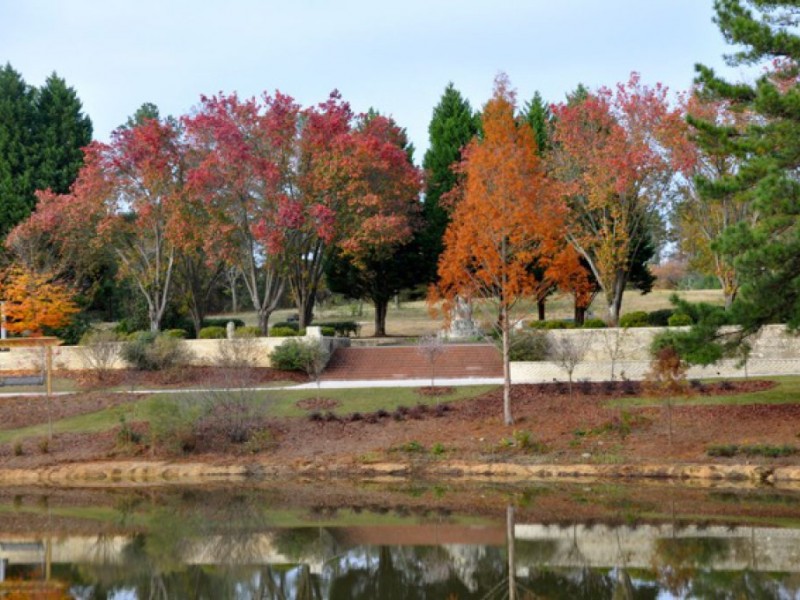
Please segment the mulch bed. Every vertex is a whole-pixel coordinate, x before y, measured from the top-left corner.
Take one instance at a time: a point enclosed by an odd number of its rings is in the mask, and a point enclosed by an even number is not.
[[[416,393],[422,396],[431,397],[437,397],[446,396],[455,392],[455,388],[450,386],[436,386],[434,387],[428,386],[416,388]]]
[[[308,378],[303,374],[292,371],[284,371],[268,368],[230,368],[195,366],[189,366],[161,371],[113,370],[103,374],[102,379],[98,379],[95,373],[88,371],[60,371],[57,375],[72,379],[85,389],[94,389],[99,387],[128,386],[134,388],[200,386],[206,387],[239,386],[266,384],[278,381],[305,382]]]
[[[337,400],[329,398],[308,398],[297,401],[295,404],[299,409],[310,411],[321,411],[336,409],[341,403]]]

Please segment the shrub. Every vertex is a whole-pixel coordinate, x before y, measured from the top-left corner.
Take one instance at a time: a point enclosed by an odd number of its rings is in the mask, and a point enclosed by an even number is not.
[[[222,326],[210,326],[204,327],[199,331],[198,335],[198,339],[225,339],[227,336],[227,332],[226,327]]]
[[[270,356],[271,363],[274,368],[285,370],[301,371],[306,372],[310,376],[319,374],[327,363],[328,353],[315,342],[293,339],[289,339],[274,349]]]
[[[21,456],[24,454],[22,442],[18,441],[15,441],[13,447],[13,452],[15,456]]]
[[[246,338],[261,337],[261,331],[259,327],[255,326],[242,326],[236,328],[234,332],[234,338]]]
[[[163,334],[155,334],[148,332],[141,332],[129,341],[123,344],[121,352],[124,359],[136,369],[149,371],[164,370],[186,362],[188,358],[188,353],[181,341]]]
[[[358,335],[361,326],[355,321],[341,321],[337,322],[318,322],[313,324],[322,327],[332,327],[336,335],[345,336]]]
[[[624,328],[647,327],[649,326],[648,313],[644,311],[633,311],[635,312],[628,313],[622,316],[619,321],[619,326]]]
[[[334,327],[328,326],[322,326],[321,329],[321,334],[325,337],[334,337],[336,334],[336,330]]]
[[[692,318],[688,315],[684,313],[676,313],[669,317],[668,321],[668,325],[671,327],[688,326],[693,324]]]
[[[269,333],[270,337],[293,337],[301,335],[298,329],[289,327],[283,327],[275,326],[269,329]]]
[[[296,321],[280,321],[282,322],[277,322],[273,324],[273,328],[289,328],[299,332],[299,323]]]
[[[606,328],[607,326],[606,322],[599,318],[592,318],[584,320],[583,329],[597,329]]]
[[[550,321],[532,321],[528,323],[528,326],[533,329],[557,330],[566,329],[573,329],[577,327],[574,321],[560,320],[552,320]]]
[[[226,339],[221,341],[217,348],[217,360],[220,365],[224,367],[236,369],[248,368],[256,365],[263,348],[260,345],[256,336],[240,334],[238,332],[233,339]]]
[[[547,359],[550,349],[550,343],[546,333],[542,331],[535,330],[530,332],[514,333],[511,338],[509,353],[511,361],[542,361]]]
[[[203,437],[208,437],[208,434],[220,434],[225,436],[230,443],[241,444],[247,442],[251,436],[260,426],[266,414],[264,406],[253,391],[238,386],[228,389],[214,389],[203,392],[202,397],[205,405],[200,425],[202,429]]]
[[[193,450],[196,443],[197,428],[200,421],[208,412],[208,405],[185,397],[155,397],[146,407],[146,417],[149,423],[150,441],[154,447],[159,447],[169,452],[187,452]]]
[[[647,318],[649,326],[658,327],[666,327],[670,318],[674,313],[674,309],[659,309],[649,313]]]
[[[237,318],[205,318],[202,322],[203,328],[210,327],[221,327],[224,329],[226,329],[228,323],[233,322],[235,328],[244,327],[246,323],[242,320]]]
[[[99,331],[89,331],[80,339],[80,355],[85,367],[94,371],[97,377],[102,380],[106,376],[118,354],[119,350],[119,336],[113,331],[101,330]]]
[[[188,336],[188,332],[183,329],[171,329],[164,332],[164,335],[177,339],[186,339]]]

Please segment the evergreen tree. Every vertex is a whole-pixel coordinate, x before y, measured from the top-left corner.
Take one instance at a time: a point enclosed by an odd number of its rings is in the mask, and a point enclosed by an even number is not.
[[[0,70],[0,237],[5,236],[10,229],[29,214],[34,204],[34,193],[36,181],[34,141],[34,129],[36,118],[34,100],[34,90],[26,84],[21,75],[12,68],[9,63]]]
[[[758,116],[744,132],[710,123],[700,124],[705,134],[699,140],[717,148],[724,146],[740,163],[740,169],[713,180],[699,179],[698,186],[701,194],[709,198],[731,195],[743,201],[750,201],[762,217],[756,222],[741,222],[727,229],[717,242],[719,248],[734,260],[741,282],[740,292],[730,309],[730,320],[742,326],[741,334],[729,342],[732,349],[738,345],[741,337],[753,332],[768,323],[786,322],[792,330],[800,328],[800,182],[797,177],[800,160],[800,37],[796,33],[800,15],[800,7],[796,1],[757,0],[715,0],[716,21],[727,41],[743,48],[727,58],[733,64],[751,64],[768,61],[772,67],[752,84],[730,83],[717,76],[712,69],[699,65],[697,71],[702,95],[728,102],[734,111],[748,111]]]
[[[537,150],[540,156],[546,154],[551,147],[551,133],[552,115],[548,104],[544,102],[538,91],[536,91],[531,101],[525,103],[522,113],[523,120],[533,129],[537,145]]]
[[[92,138],[92,125],[90,119],[82,111],[82,105],[74,89],[68,86],[64,80],[53,73],[35,95],[36,122],[35,139],[37,168],[36,189],[50,189],[57,193],[67,193],[83,162],[82,148],[89,144]]]
[[[48,188],[58,193],[67,193],[83,162],[82,148],[91,142],[92,128],[89,118],[81,112],[81,103],[73,89],[54,73],[39,90],[27,85],[20,74],[8,64],[0,70],[0,237],[5,236],[12,227],[26,218],[35,205],[35,190]]]
[[[457,176],[452,167],[461,161],[461,151],[466,145],[479,131],[479,118],[473,111],[468,101],[449,82],[439,103],[434,109],[429,128],[430,145],[424,156],[423,164],[427,177],[423,214],[425,221],[425,226],[418,236],[423,258],[421,268],[425,281],[431,282],[435,280],[438,261],[443,249],[443,234],[449,222],[448,212],[441,205],[441,197],[454,188],[457,181]]]

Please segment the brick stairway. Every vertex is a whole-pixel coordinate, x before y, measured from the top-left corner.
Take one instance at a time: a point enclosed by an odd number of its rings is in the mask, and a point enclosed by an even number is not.
[[[424,379],[430,377],[430,364],[426,358],[420,355],[415,346],[395,346],[391,347],[340,348],[335,351],[321,380],[359,380]],[[437,359],[435,364],[436,378],[502,377],[502,364],[500,353],[493,345],[448,345],[443,353]]]

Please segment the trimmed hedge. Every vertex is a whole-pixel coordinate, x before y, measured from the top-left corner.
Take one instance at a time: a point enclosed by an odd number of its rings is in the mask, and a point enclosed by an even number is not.
[[[668,326],[672,327],[687,326],[692,325],[693,321],[691,317],[684,313],[674,313],[668,320]]]
[[[312,323],[323,328],[333,328],[335,334],[342,336],[358,335],[361,326],[355,321],[341,321],[337,322],[322,322]]]
[[[225,339],[227,335],[226,327],[220,326],[209,326],[201,329],[198,335],[198,339]]]
[[[235,328],[244,327],[246,323],[242,320],[237,318],[206,318],[202,320],[203,329],[210,327],[222,327],[224,330],[227,326],[228,322],[233,322]]]
[[[281,326],[275,326],[269,329],[269,337],[294,337],[302,335],[299,330],[294,328]]]
[[[585,320],[582,329],[593,329],[606,328],[607,326],[604,320],[597,318],[590,318]]]
[[[257,326],[244,326],[242,327],[237,327],[234,332],[234,338],[253,337],[261,337],[261,329]]]
[[[675,310],[671,309],[659,309],[649,313],[647,319],[650,326],[657,327],[666,327],[668,324],[669,318],[673,316]]]
[[[633,311],[635,312],[628,313],[622,316],[619,321],[619,326],[625,328],[647,327],[650,326],[648,318],[648,313],[644,311]]]
[[[577,327],[574,321],[560,320],[552,320],[548,321],[532,321],[528,323],[529,328],[533,329],[542,330],[540,329],[549,330],[574,329]]]

